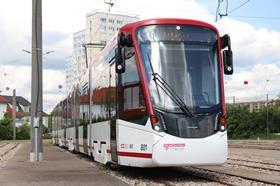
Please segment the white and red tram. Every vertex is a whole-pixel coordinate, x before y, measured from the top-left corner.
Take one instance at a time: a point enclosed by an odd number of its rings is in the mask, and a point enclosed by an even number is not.
[[[67,98],[59,103],[53,110],[53,143],[92,156],[97,161],[103,163],[113,163],[126,166],[147,167],[168,166],[203,165],[223,164],[226,160],[228,151],[225,114],[226,114],[224,97],[223,74],[232,74],[233,70],[232,61],[232,54],[229,35],[220,37],[218,30],[210,24],[198,21],[181,19],[152,19],[129,24],[122,27],[117,36],[110,41],[95,61],[89,63],[88,71],[77,84],[73,86]]]

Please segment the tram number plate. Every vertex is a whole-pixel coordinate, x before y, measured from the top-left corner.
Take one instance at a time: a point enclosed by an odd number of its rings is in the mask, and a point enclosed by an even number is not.
[[[147,144],[141,144],[140,150],[143,151],[147,151]]]

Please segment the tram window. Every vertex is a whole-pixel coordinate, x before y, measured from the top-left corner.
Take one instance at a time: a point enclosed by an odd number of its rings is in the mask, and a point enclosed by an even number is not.
[[[94,78],[92,88],[92,109],[91,111],[92,123],[96,123],[104,121],[109,120],[111,100],[110,98],[111,94],[110,83],[111,79],[110,78],[110,68],[108,64],[112,59],[114,50],[113,49],[110,53],[101,60],[97,62],[96,66],[93,69],[92,74],[94,74]]]
[[[126,65],[126,71],[122,74],[120,74],[121,77],[119,83],[119,107],[120,119],[143,125],[145,125],[148,117],[142,88],[138,72],[137,67],[136,61],[134,53],[134,49],[135,48],[131,47],[126,50],[128,55],[127,54]]]
[[[79,99],[79,116],[80,126],[83,126],[83,138],[86,139],[87,139],[87,126],[89,123],[89,103],[90,105],[89,96],[89,91],[88,82],[81,84],[79,88],[81,93]]]
[[[87,125],[89,122],[89,91],[87,83],[86,86],[80,87],[80,89],[82,93],[80,96],[80,108],[79,106],[80,110],[79,117],[80,121],[80,125]]]

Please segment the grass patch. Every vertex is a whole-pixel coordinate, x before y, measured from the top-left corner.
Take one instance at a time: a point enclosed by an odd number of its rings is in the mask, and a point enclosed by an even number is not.
[[[96,161],[96,166],[98,170],[103,171],[107,171],[108,170],[108,166],[104,164],[97,162]]]

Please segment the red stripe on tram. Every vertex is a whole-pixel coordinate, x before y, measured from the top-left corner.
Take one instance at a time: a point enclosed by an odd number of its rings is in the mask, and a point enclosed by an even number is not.
[[[133,157],[140,158],[152,158],[152,154],[150,153],[142,153],[128,152],[118,152],[118,155],[121,156]]]

